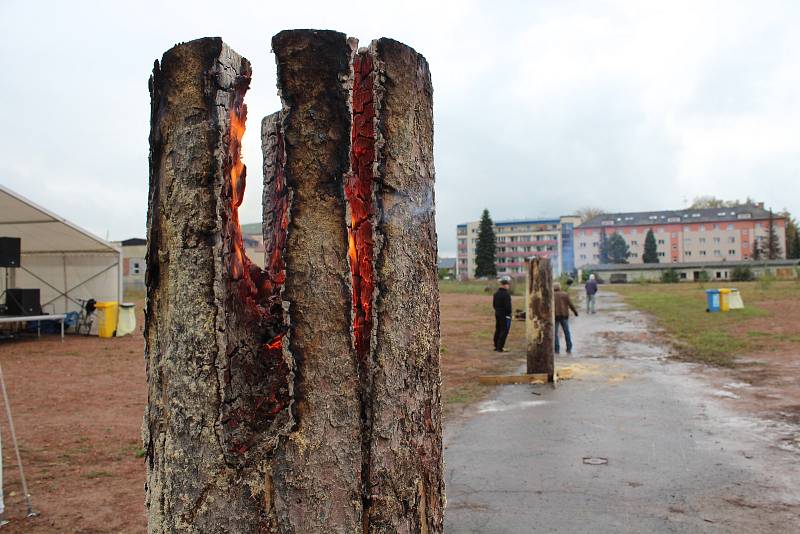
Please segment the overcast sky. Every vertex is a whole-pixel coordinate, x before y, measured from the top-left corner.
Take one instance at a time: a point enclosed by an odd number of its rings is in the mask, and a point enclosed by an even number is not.
[[[274,58],[268,45],[273,34],[288,28],[336,29],[358,38],[363,44],[382,36],[398,39],[425,55],[430,63],[434,87],[437,222],[441,255],[455,255],[455,224],[478,218],[485,206],[495,219],[559,216],[589,205],[612,211],[678,209],[698,195],[761,199],[774,208],[800,212],[800,134],[800,2],[648,2],[644,1],[448,2],[405,0],[401,2],[201,1],[116,2],[0,0],[0,125],[0,183],[93,232],[113,240],[145,236],[148,168],[149,96],[146,84],[155,60],[177,42],[218,35],[253,63],[253,82],[246,98],[250,120],[243,145],[250,176],[241,221],[259,221],[260,117],[278,109]]]

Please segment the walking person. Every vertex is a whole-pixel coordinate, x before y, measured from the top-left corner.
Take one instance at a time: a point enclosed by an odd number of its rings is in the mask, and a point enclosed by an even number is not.
[[[506,279],[501,279],[499,287],[493,296],[493,306],[496,320],[494,338],[494,350],[498,352],[508,352],[504,347],[507,338],[511,320],[512,312],[512,304],[510,292],[508,290],[510,282]]]
[[[595,275],[591,274],[588,281],[585,285],[586,297],[586,310],[587,314],[594,314],[596,311],[596,295],[598,291],[598,285],[595,279]]]
[[[570,309],[574,313],[577,318],[578,314],[577,310],[571,301],[567,292],[561,290],[560,283],[553,283],[554,298],[555,332],[555,353],[559,354],[560,351],[559,328],[563,329],[566,342],[566,350],[567,354],[571,354],[573,346],[568,322]]]

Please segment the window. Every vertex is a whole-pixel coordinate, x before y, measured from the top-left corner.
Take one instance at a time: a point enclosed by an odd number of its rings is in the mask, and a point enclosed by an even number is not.
[[[698,239],[699,243],[703,244],[706,243],[706,238],[704,237],[702,237]]]
[[[632,240],[631,243],[632,246],[638,246],[638,241],[636,240]]]
[[[581,242],[579,246],[581,247],[579,248],[585,248],[586,246],[586,242]]]
[[[728,252],[729,255],[735,255],[736,253],[737,252],[733,249],[730,249]]]
[[[682,272],[680,274],[680,279],[684,279],[683,280],[687,279],[687,273],[683,272]]]
[[[684,238],[684,245],[689,245],[691,244],[692,240],[691,238]]]
[[[673,238],[677,238],[677,232],[672,232],[671,237]]]
[[[661,239],[657,240],[657,242],[660,246],[661,245],[665,244],[665,240],[664,239]]]
[[[714,250],[714,256],[721,256],[721,251],[719,250]]]
[[[586,255],[585,254],[581,254],[580,257],[580,259],[584,260],[586,259]]]
[[[736,238],[734,237],[729,237],[728,240],[729,243],[734,243],[736,242]]]
[[[690,251],[685,251],[684,254],[686,257],[690,257],[692,254],[692,252]]]
[[[594,248],[598,247],[598,242],[593,242],[593,247],[596,247]]]
[[[734,225],[732,224],[728,224],[727,227],[728,230],[732,230],[734,229]]]
[[[706,256],[706,252],[705,250],[701,250],[699,253],[699,255],[704,256]]]
[[[660,257],[665,257],[665,253],[663,252],[657,252],[657,255]]]
[[[721,238],[719,237],[714,237],[713,240],[714,243],[719,243],[721,242]]]
[[[132,274],[141,274],[141,265],[139,261],[135,260],[131,262],[131,268]]]

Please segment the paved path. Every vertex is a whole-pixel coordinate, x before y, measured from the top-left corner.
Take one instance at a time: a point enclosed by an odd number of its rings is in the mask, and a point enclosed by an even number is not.
[[[623,306],[615,295],[602,294],[596,315],[571,320],[576,345],[574,358],[561,358],[556,364],[575,366],[576,378],[563,382],[558,387],[521,385],[500,387],[491,399],[477,406],[475,415],[445,430],[445,463],[447,488],[446,533],[516,533],[539,532],[591,533],[660,532],[800,532],[800,454],[776,449],[769,424],[722,410],[700,378],[693,375],[694,366],[664,361],[667,349],[646,333],[645,317]],[[584,457],[608,459],[606,465],[586,465]]]

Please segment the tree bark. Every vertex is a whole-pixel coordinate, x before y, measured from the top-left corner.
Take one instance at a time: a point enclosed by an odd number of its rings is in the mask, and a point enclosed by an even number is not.
[[[405,44],[385,38],[373,42],[363,54],[373,65],[377,172],[375,188],[377,211],[375,218],[376,274],[374,335],[369,388],[371,418],[368,460],[369,532],[434,533],[443,530],[444,488],[442,474],[439,350],[439,320],[434,191],[432,88],[426,59]]]
[[[287,533],[374,532],[441,533],[443,500],[439,357],[439,321],[433,193],[432,90],[425,58],[404,45],[383,38],[357,54],[354,40],[334,31],[283,31],[273,38],[283,110],[262,121],[265,269],[259,269],[244,256],[238,217],[246,173],[238,155],[247,111],[242,101],[250,79],[250,64],[217,39],[202,39],[177,46],[166,53],[152,75],[151,166],[148,226],[146,349],[149,395],[143,434],[147,450],[147,501],[150,532],[276,532]]]
[[[527,374],[547,373],[550,383],[554,378],[554,316],[552,278],[552,271],[549,259],[545,258],[534,258],[529,260],[526,297],[527,301],[526,326],[527,356]]]
[[[278,450],[272,463],[272,503],[282,532],[353,532],[360,530],[362,521],[360,472],[361,454],[358,378],[353,351],[351,310],[352,306],[344,182],[348,172],[351,122],[349,104],[352,47],[344,34],[330,31],[283,31],[271,41],[278,68],[278,84],[284,108],[280,116],[282,134],[285,140],[285,174],[291,194],[286,251],[286,283],[283,299],[288,302],[290,352],[296,363],[297,424],[284,446]]]

